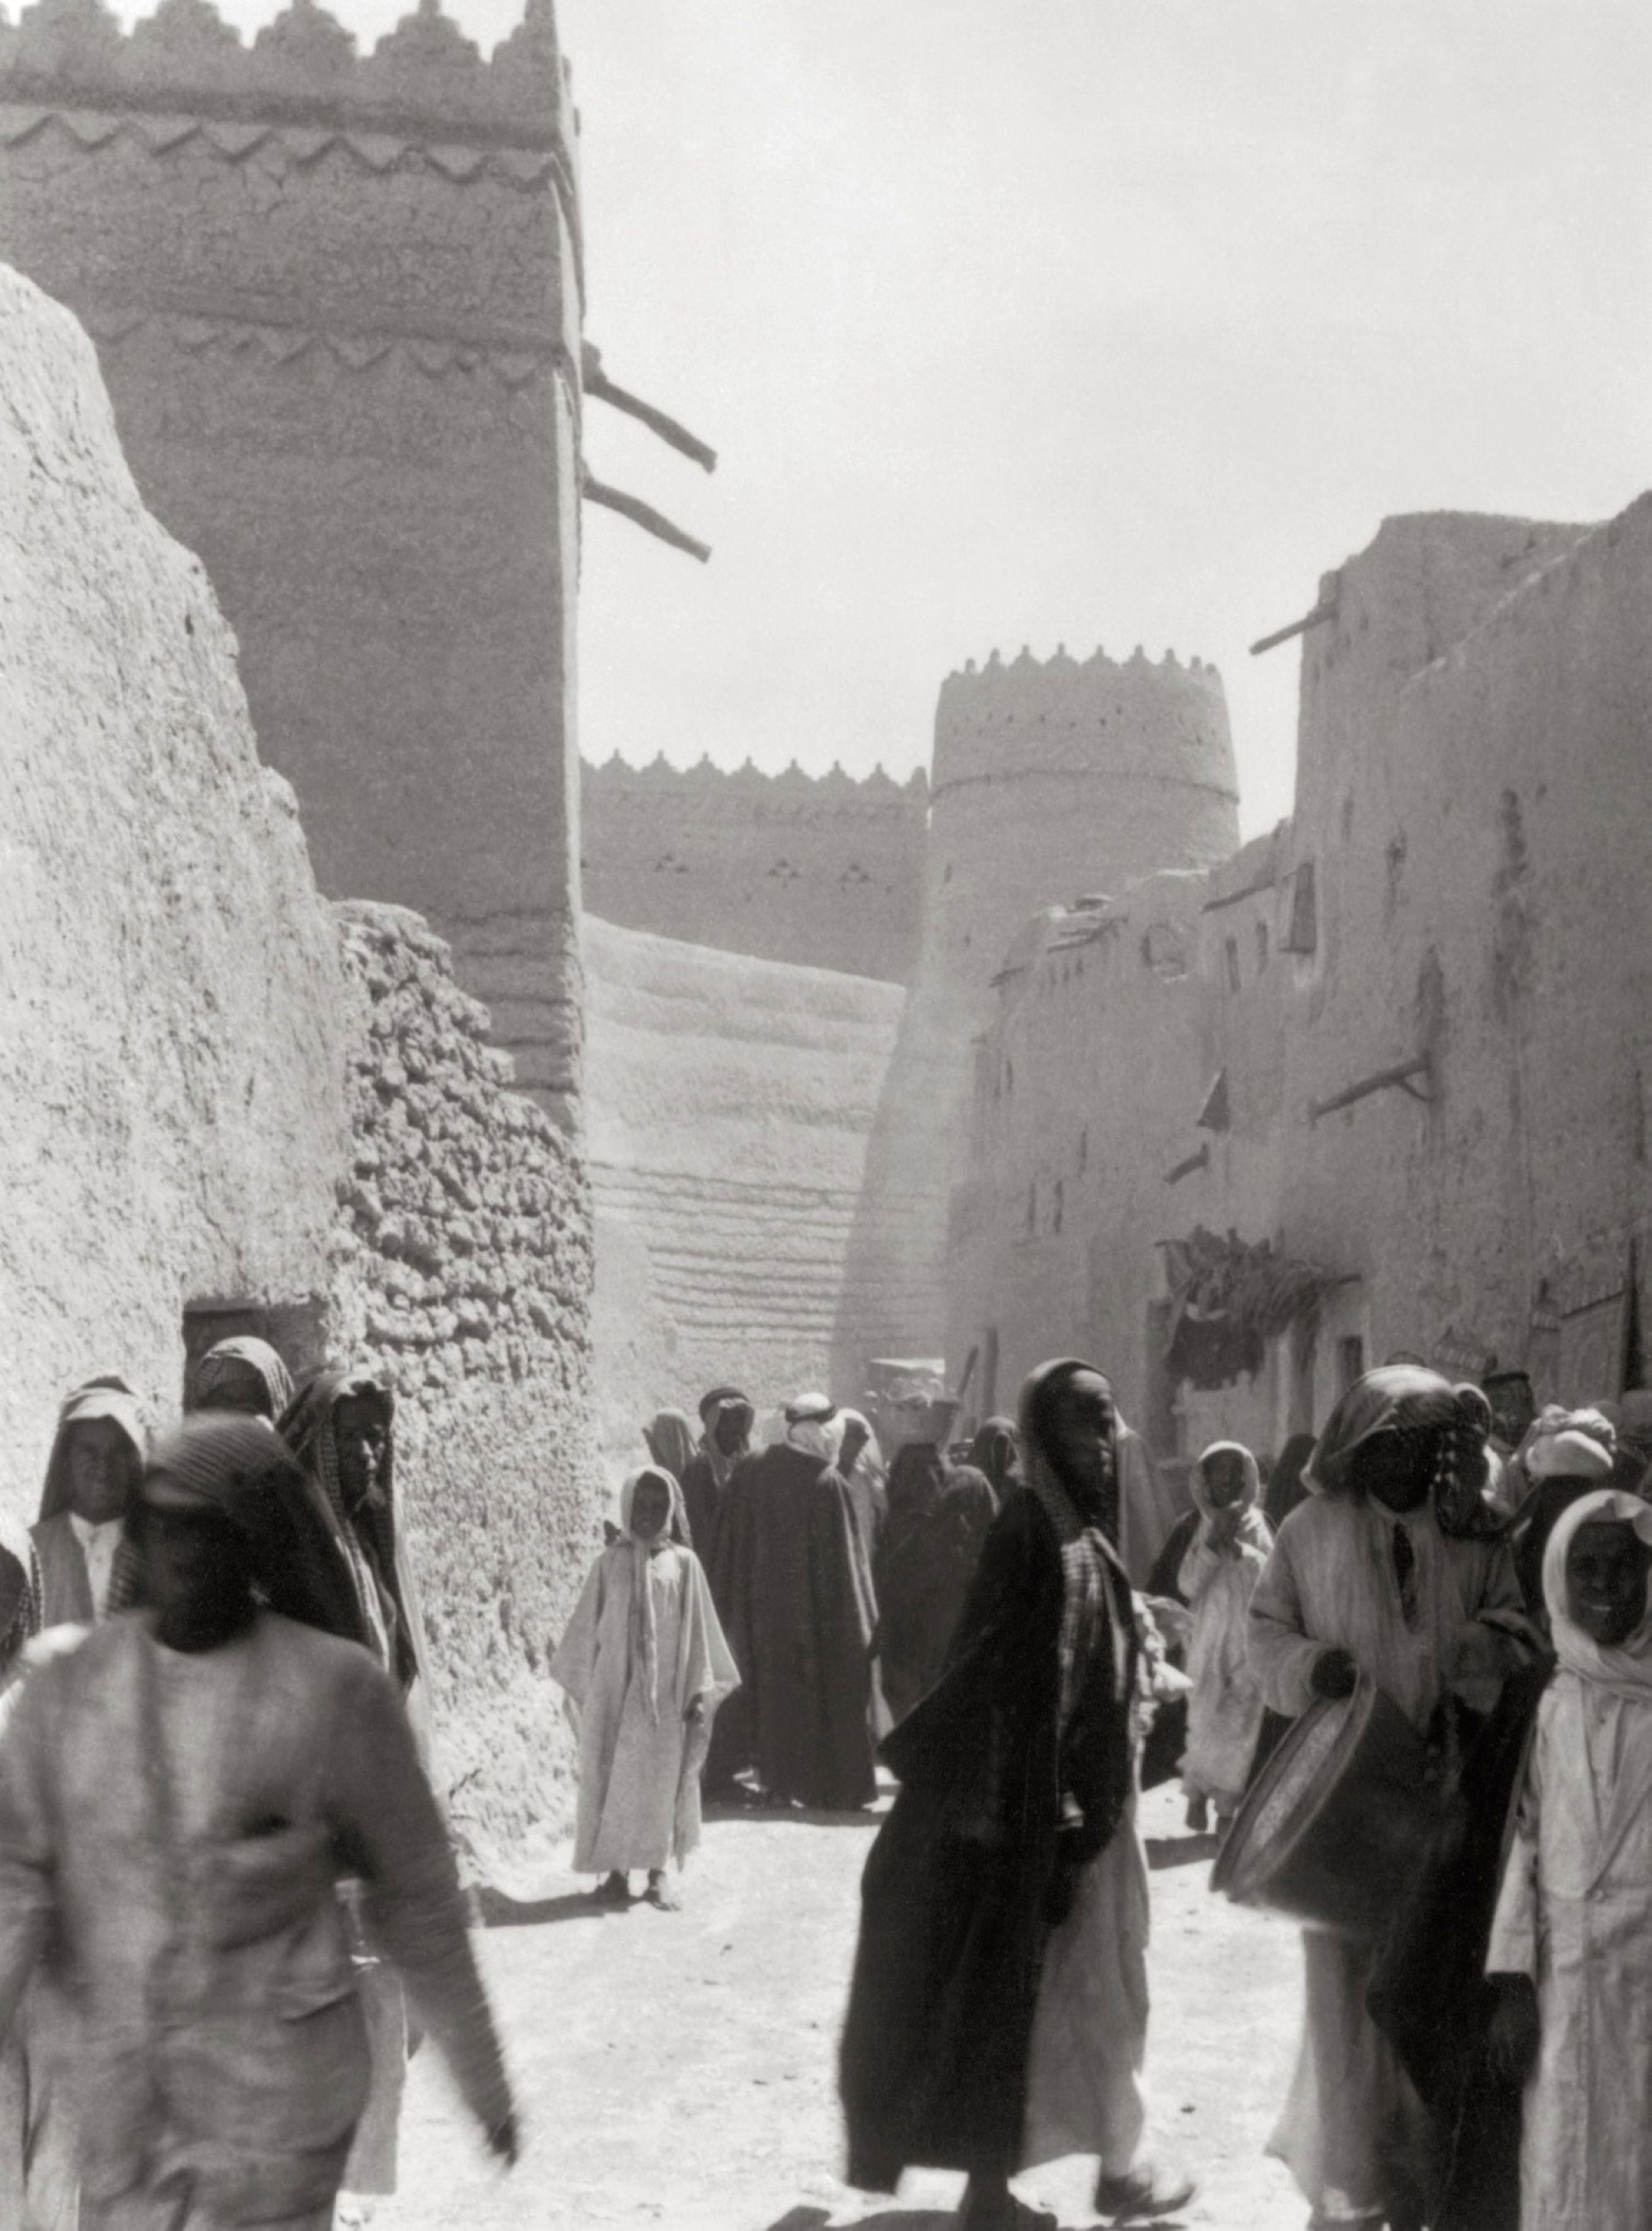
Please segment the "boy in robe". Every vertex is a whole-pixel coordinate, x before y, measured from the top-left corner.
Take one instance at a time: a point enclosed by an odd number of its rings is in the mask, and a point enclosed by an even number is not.
[[[902,1786],[864,1872],[861,1927],[839,2063],[852,2184],[891,2192],[909,2165],[963,2169],[969,2176],[959,2221],[970,2231],[1053,2227],[1011,2195],[1016,2171],[1073,2152],[1099,2156],[1097,2210],[1113,2220],[1145,2221],[1172,2214],[1193,2197],[1193,2182],[1144,2153],[1142,2082],[1147,2021],[1148,1869],[1136,1821],[1136,1757],[1157,1641],[1133,1596],[1114,1542],[1120,1509],[1115,1411],[1109,1382],[1089,1365],[1071,1360],[1041,1367],[1023,1389],[1021,1432],[1027,1484],[1013,1489],[988,1535],[943,1677],[884,1745]]]
[[[620,1495],[621,1541],[604,1550],[590,1575],[549,1670],[572,1701],[578,1723],[580,1769],[574,1871],[601,1876],[597,1898],[620,1906],[630,1902],[629,1872],[646,1872],[648,1902],[663,1911],[676,1911],[681,1901],[666,1872],[671,1860],[680,1870],[701,1838],[700,1777],[716,1706],[738,1684],[738,1673],[725,1642],[698,1558],[670,1539],[671,1521],[681,1500],[677,1483],[661,1468],[646,1466],[627,1478]]]
[[[1194,1471],[1192,1487],[1199,1523],[1179,1568],[1177,1593],[1192,1614],[1186,1670],[1192,1686],[1188,1701],[1188,1736],[1181,1767],[1190,1831],[1204,1833],[1214,1806],[1219,1835],[1225,1836],[1244,1793],[1265,1707],[1248,1658],[1248,1614],[1252,1599],[1272,1548],[1272,1536],[1260,1509],[1260,1478],[1254,1454],[1237,1443],[1218,1441],[1205,1451]]]
[[[1480,1401],[1465,1405],[1448,1381],[1422,1366],[1396,1363],[1367,1373],[1336,1404],[1304,1477],[1313,1493],[1286,1519],[1251,1602],[1250,1655],[1267,1707],[1293,1720],[1319,1699],[1351,1695],[1361,1673],[1370,1676],[1438,1747],[1454,1741],[1454,1702],[1482,1717],[1493,1710],[1506,1676],[1527,1660],[1530,1639],[1511,1559],[1479,1497],[1484,1471]],[[1268,2150],[1285,2160],[1312,2204],[1313,2226],[1367,2225],[1418,2231],[1431,2136],[1423,2107],[1391,2043],[1366,2011],[1371,1950],[1318,1931],[1305,1931],[1305,2034],[1290,2096]]]
[[[315,1554],[315,1518],[285,1452],[261,1423],[227,1417],[190,1419],[152,1452],[132,1516],[146,1599],[30,1674],[0,1746],[0,2036],[49,1932],[56,1930],[80,2012],[81,2231],[326,2231],[368,2079],[366,2041],[336,1879],[346,1872],[365,1882],[378,1929],[495,2152],[515,2158],[513,2106],[443,1827],[392,1683],[337,1627],[343,1599],[326,1593],[327,1559]]]
[[[105,1617],[113,1591],[118,1600],[117,1567],[131,1568],[131,1551],[124,1549],[124,1520],[141,1473],[146,1438],[139,1399],[119,1378],[105,1377],[79,1388],[64,1401],[48,1462],[38,1518],[30,1530],[31,1568],[29,1626],[34,1633],[63,1624],[90,1626]]]
[[[1490,2027],[1493,2052],[1513,2073],[1527,2071],[1520,2150],[1520,2231],[1642,2231],[1652,2220],[1652,1509],[1636,1495],[1606,1489],[1571,1504],[1555,1524],[1544,1555],[1543,1581],[1558,1666],[1539,1704],[1485,1965],[1498,2001]]]

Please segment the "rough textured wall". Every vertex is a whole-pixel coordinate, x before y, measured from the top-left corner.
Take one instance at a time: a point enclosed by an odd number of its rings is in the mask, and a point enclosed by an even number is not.
[[[587,1122],[597,1228],[596,1340],[604,1448],[613,1465],[639,1457],[638,1426],[661,1406],[693,1406],[717,1380],[735,1379],[764,1406],[829,1378],[831,1335],[850,1227],[863,1187],[868,1137],[885,1081],[904,994],[897,987],[833,973],[735,956],[586,919],[586,968],[589,990]],[[858,1382],[836,1390],[852,1400]]]
[[[244,683],[262,750],[298,791],[323,889],[416,906],[452,938],[466,985],[489,1001],[527,1083],[554,1107],[577,1084],[577,773],[573,727],[573,618],[577,556],[580,288],[573,116],[548,0],[539,0],[489,63],[432,6],[407,19],[365,60],[334,20],[313,4],[290,5],[246,49],[204,0],[168,0],[126,39],[100,0],[40,0],[0,32],[0,251],[72,307],[96,337],[126,454],[146,503],[204,561],[240,642]]]
[[[973,1042],[993,1018],[993,982],[1013,937],[1035,908],[1122,891],[1127,883],[1163,870],[1203,869],[1238,844],[1235,775],[1221,676],[1202,662],[1111,661],[1098,650],[1081,664],[1061,652],[1046,663],[1022,656],[948,677],[937,705],[922,953],[888,1090],[871,1147],[867,1193],[852,1242],[834,1346],[839,1376],[851,1382],[875,1354],[940,1355],[947,1335],[947,1206],[952,1185],[964,1172]]]
[[[1130,884],[1118,901],[1042,915],[1022,932],[1001,973],[996,1013],[978,1049],[967,1176],[954,1192],[949,1253],[949,1361],[956,1373],[972,1344],[997,1361],[995,1387],[981,1387],[981,1401],[1011,1402],[1022,1375],[1046,1355],[1074,1352],[1092,1356],[1111,1374],[1125,1413],[1160,1454],[1189,1453],[1226,1432],[1262,1448],[1278,1445],[1274,1373],[1212,1395],[1169,1387],[1159,1366],[1164,1332],[1150,1314],[1166,1292],[1159,1241],[1186,1237],[1198,1223],[1254,1241],[1273,1236],[1278,1218],[1281,1040],[1292,967],[1277,948],[1288,902],[1288,824],[1247,846],[1208,876],[1175,871]]]
[[[456,983],[450,949],[416,915],[360,902],[337,910],[355,998],[350,1079],[353,1169],[345,1185],[334,1313],[335,1349],[373,1357],[399,1391],[398,1478],[437,1662],[439,1767],[453,1819],[482,1854],[565,1816],[573,1787],[572,1741],[546,1666],[600,1538],[599,1478],[592,1427],[589,1316],[593,1257],[588,1193],[582,1165],[549,1116],[512,1086],[512,1057],[489,1042],[488,1013]]]
[[[1001,1394],[1035,1353],[1087,1338],[1151,1423],[1145,1311],[1165,1290],[1154,1243],[1205,1227],[1276,1243],[1341,1279],[1312,1325],[1274,1343],[1255,1384],[1176,1398],[1176,1439],[1189,1452],[1221,1431],[1276,1449],[1295,1428],[1321,1423],[1347,1370],[1409,1349],[1462,1372],[1524,1362],[1542,1392],[1577,1400],[1617,1391],[1621,1369],[1643,1378],[1628,1296],[1647,1324],[1647,1265],[1652,1259],[1646,1079],[1652,1066],[1652,904],[1638,857],[1652,786],[1652,501],[1594,531],[1447,515],[1392,521],[1331,580],[1338,615],[1305,640],[1297,819],[1186,889],[1197,926],[1183,981],[1169,934],[1158,983],[1136,922],[1179,878],[1131,888],[1121,906],[1045,918],[1013,948],[980,1058],[971,1173],[955,1200],[949,1361],[998,1329]],[[1426,1057],[1428,1070],[1331,1109],[1325,1103]],[[1197,1122],[1217,1075],[1225,1077],[1225,1127]]]
[[[6,1353],[0,1384],[0,1500],[10,1518],[33,1518],[56,1406],[68,1386],[114,1368],[159,1406],[179,1399],[185,1302],[221,1292],[297,1301],[326,1292],[334,1181],[343,1164],[347,994],[334,931],[314,883],[289,787],[261,765],[235,668],[235,647],[202,567],[146,514],[121,456],[92,345],[71,317],[13,271],[0,266],[0,1314]]]
[[[723,950],[905,984],[917,962],[927,818],[927,782],[922,772],[899,785],[878,770],[862,782],[834,771],[816,780],[795,768],[770,778],[750,766],[728,774],[706,763],[683,772],[660,760],[639,770],[615,756],[604,765],[583,766],[581,794],[581,876],[586,904],[604,921]]]
[[[1362,671],[1357,647],[1414,601],[1419,570],[1435,570],[1440,548],[1482,547],[1489,523],[1442,519],[1395,523],[1343,572],[1339,619],[1309,644],[1303,675],[1304,813],[1297,846],[1320,863],[1320,935],[1289,1042],[1282,1223],[1304,1245],[1337,1246],[1364,1277],[1359,1297],[1369,1348],[1435,1347],[1471,1367],[1490,1355],[1570,1373],[1591,1305],[1624,1287],[1629,1240],[1644,1210],[1652,912],[1641,856],[1652,789],[1652,504],[1645,497],[1603,529],[1533,529],[1528,553],[1491,579],[1477,623],[1396,687]],[[1312,1123],[1312,1107],[1383,1068],[1428,1056],[1427,1106],[1392,1089]],[[1561,1387],[1573,1395],[1615,1391],[1593,1381]]]

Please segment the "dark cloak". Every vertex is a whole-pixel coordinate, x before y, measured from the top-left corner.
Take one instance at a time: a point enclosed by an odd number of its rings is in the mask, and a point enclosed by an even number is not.
[[[416,1594],[400,1550],[394,1484],[394,1395],[387,1385],[373,1376],[334,1367],[320,1371],[303,1384],[279,1421],[277,1431],[309,1481],[312,1503],[335,1539],[348,1529],[370,1568],[390,1624],[391,1672],[405,1694],[423,1672],[424,1636]],[[340,1489],[334,1420],[338,1402],[350,1396],[375,1399],[383,1406],[386,1421],[385,1449],[377,1500],[354,1511],[346,1510]],[[373,1637],[364,1614],[358,1610],[353,1639],[372,1647]]]
[[[1065,1600],[1059,1484],[1046,1485],[1014,1490],[988,1532],[941,1681],[884,1743],[883,1754],[902,1786],[869,1856],[862,1886],[862,1919],[839,2065],[852,2186],[893,2191],[904,2168],[921,2165],[1010,2176],[1021,2157],[1030,2044],[1043,1954],[1050,1929],[1067,1911],[1078,1870],[1104,1850],[1122,1820],[1132,1779],[1130,1713],[1137,1668],[1130,1585],[1115,1554],[1108,1553],[1105,1631],[1088,1659],[1069,1723],[1060,1730],[1061,1639]],[[1029,1381],[1022,1415],[1036,1418],[1048,1376]],[[1025,1437],[1032,1468],[1038,1436]]]
[[[1498,1704],[1464,1753],[1459,1795],[1429,1858],[1378,1951],[1366,2000],[1372,2020],[1390,2039],[1428,2113],[1431,2143],[1431,2231],[1519,2231],[1521,2086],[1492,2071],[1485,2048],[1496,1995],[1485,1973],[1485,1962],[1512,1821],[1542,1694],[1554,1669],[1548,1658],[1516,1672],[1505,1684]]]
[[[713,1550],[713,1597],[743,1685],[719,1714],[706,1776],[715,1789],[750,1764],[768,1796],[824,1810],[853,1810],[871,1803],[877,1791],[871,1732],[871,1642],[874,1620],[848,1487],[834,1470],[819,1456],[784,1443],[740,1460],[728,1484]]]
[[[933,1445],[914,1443],[897,1451],[890,1478],[888,1516],[872,1568],[878,1622],[873,1645],[885,1699],[894,1720],[902,1720],[940,1678],[985,1540],[1000,1504],[988,1479],[972,1466],[949,1470]]]
[[[243,1541],[259,1600],[283,1616],[344,1639],[360,1640],[356,1596],[297,1463],[267,1423],[240,1413],[197,1412],[157,1440],[146,1465],[145,1481],[161,1474],[225,1518]],[[140,1584],[132,1600],[144,1600]]]

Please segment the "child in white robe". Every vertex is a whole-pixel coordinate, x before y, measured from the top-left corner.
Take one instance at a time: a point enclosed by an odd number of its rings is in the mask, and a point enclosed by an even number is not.
[[[1187,1671],[1193,1685],[1189,1699],[1187,1747],[1180,1764],[1190,1828],[1202,1832],[1214,1806],[1219,1834],[1225,1834],[1243,1794],[1264,1710],[1260,1687],[1249,1663],[1247,1621],[1251,1601],[1273,1542],[1261,1510],[1260,1471],[1253,1452],[1235,1442],[1214,1443],[1201,1457],[1190,1483],[1201,1523],[1181,1563],[1176,1583],[1192,1613]]]
[[[603,1878],[596,1896],[617,1905],[629,1902],[629,1872],[645,1871],[649,1902],[669,1911],[681,1902],[665,1872],[673,1859],[680,1869],[701,1836],[700,1778],[716,1705],[738,1685],[738,1672],[720,1626],[701,1564],[693,1551],[671,1541],[672,1518],[681,1516],[680,1488],[664,1470],[649,1465],[629,1476],[621,1491],[619,1540],[604,1550],[589,1575],[550,1670],[575,1707],[580,1742],[574,1868]]]
[[[1523,2102],[1520,2177],[1521,2231],[1643,2231],[1652,2221],[1652,1508],[1633,1493],[1603,1489],[1572,1504],[1556,1524],[1545,1553],[1542,1580],[1558,1666],[1540,1700],[1487,1952],[1487,1973],[1499,1988],[1491,2048],[1510,2074],[1530,2064]]]

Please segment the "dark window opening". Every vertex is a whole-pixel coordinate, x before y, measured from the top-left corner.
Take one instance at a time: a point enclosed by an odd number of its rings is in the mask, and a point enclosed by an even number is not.
[[[1229,993],[1240,992],[1241,983],[1238,940],[1230,935],[1225,941],[1225,959],[1227,984]]]
[[[183,1404],[186,1411],[193,1406],[195,1370],[201,1359],[221,1341],[236,1335],[253,1335],[268,1342],[281,1356],[296,1381],[321,1368],[327,1358],[327,1303],[319,1296],[300,1301],[275,1303],[214,1297],[186,1303],[182,1316],[185,1356]]]
[[[1269,930],[1267,922],[1257,922],[1255,928],[1258,973],[1265,972],[1268,965],[1269,956]]]
[[[1337,1368],[1339,1394],[1346,1393],[1364,1374],[1365,1367],[1364,1338],[1357,1335],[1338,1339],[1337,1348]]]

